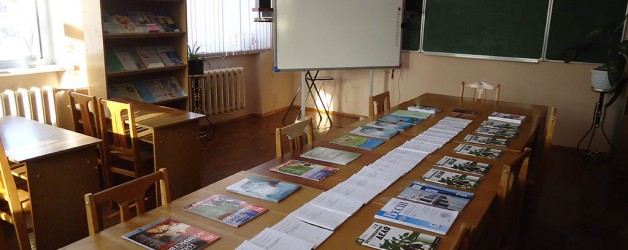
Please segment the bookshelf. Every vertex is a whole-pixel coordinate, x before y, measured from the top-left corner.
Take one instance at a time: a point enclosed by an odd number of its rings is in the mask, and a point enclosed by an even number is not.
[[[189,90],[188,86],[187,49],[187,13],[185,0],[100,0],[95,3],[89,0],[83,0],[83,30],[86,55],[86,70],[90,94],[104,98],[113,98],[117,97],[128,98],[140,96],[138,101],[158,104],[180,109],[186,109]],[[157,64],[149,63],[147,57],[137,48],[154,49],[155,53],[150,55],[157,56]],[[172,53],[160,53],[159,46],[169,48],[182,60],[168,60],[166,54],[172,57]],[[133,57],[137,67],[129,67],[129,60],[125,60],[124,51],[127,57]],[[136,91],[138,93],[120,95],[122,90]],[[174,22],[174,26],[162,23],[169,18]],[[161,86],[156,82],[162,82]]]

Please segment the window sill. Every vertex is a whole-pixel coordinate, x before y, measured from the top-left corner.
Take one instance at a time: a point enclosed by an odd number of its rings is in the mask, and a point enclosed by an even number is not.
[[[0,77],[11,76],[25,75],[32,74],[47,73],[62,72],[66,70],[66,69],[60,66],[56,65],[40,65],[40,66],[32,68],[8,68],[0,69]]]

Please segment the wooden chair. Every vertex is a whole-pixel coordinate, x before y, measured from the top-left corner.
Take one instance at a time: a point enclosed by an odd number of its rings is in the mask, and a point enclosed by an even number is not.
[[[290,142],[290,152],[300,152],[302,149],[304,144],[307,145],[312,145],[313,141],[313,134],[312,121],[310,117],[306,117],[304,120],[298,121],[293,124],[286,126],[282,128],[277,128],[275,133],[276,137],[276,157],[281,158],[284,154],[282,150],[282,137],[286,136]],[[303,137],[306,137],[307,142],[303,142]]]
[[[104,144],[105,166],[103,167],[105,174],[105,187],[111,187],[111,174],[117,174],[133,178],[137,178],[143,176],[148,165],[153,160],[152,151],[150,152],[140,150],[140,143],[137,131],[132,104],[118,102],[107,100],[100,100],[100,118],[102,139]]]
[[[369,117],[373,118],[376,114],[385,113],[389,113],[391,108],[390,101],[390,95],[389,90],[385,92],[374,96],[369,96]]]
[[[465,83],[465,81],[462,81],[461,86],[461,90],[460,97],[464,99],[464,96],[465,88],[469,88],[473,89],[473,99],[476,100],[485,100],[487,95],[486,92],[493,90],[495,91],[494,100],[494,101],[498,102],[499,101],[500,89],[500,84],[498,84],[494,86],[485,82],[480,81],[472,83]]]
[[[501,177],[497,192],[498,203],[499,223],[499,232],[497,239],[497,243],[500,249],[509,249],[513,247],[516,241],[523,203],[524,194],[527,176],[528,166],[531,149],[527,147],[508,165],[504,165],[502,169]]]
[[[552,146],[553,135],[557,117],[557,108],[552,106],[548,108],[547,120],[545,126],[545,136],[543,146],[543,153],[544,157],[542,158],[545,158],[549,152]]]
[[[474,231],[474,228],[465,223],[461,223],[460,230],[456,236],[455,240],[450,249],[451,250],[465,250],[470,248],[470,242],[472,235]]]
[[[0,211],[0,219],[13,224],[20,249],[31,249],[31,247],[28,235],[29,228],[32,230],[32,226],[29,227],[30,222],[30,211],[31,209],[30,196],[28,192],[17,188],[1,139],[0,141],[0,196],[8,205],[8,211],[4,211],[4,207]]]
[[[68,95],[70,109],[70,113],[75,129],[75,131],[83,134],[97,138],[102,138],[100,127],[98,120],[100,110],[98,105],[98,101],[96,97],[82,94],[77,92],[71,91]]]
[[[133,217],[131,210],[132,206],[136,208],[136,216],[145,212],[145,206],[144,201],[146,193],[151,186],[159,181],[160,199],[162,205],[170,203],[171,199],[167,171],[164,167],[155,172],[141,177],[111,188],[99,192],[95,194],[89,193],[84,196],[86,209],[89,234],[94,235],[102,231],[100,223],[101,219],[98,215],[103,213],[97,209],[99,205],[107,205],[112,201],[118,204],[120,216],[120,222],[123,222]]]

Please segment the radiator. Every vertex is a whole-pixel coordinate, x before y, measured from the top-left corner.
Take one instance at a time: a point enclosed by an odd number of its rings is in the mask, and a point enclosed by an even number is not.
[[[7,89],[0,93],[0,117],[11,115],[24,117],[33,120],[52,125],[57,127],[57,122],[55,100],[55,89],[49,86],[45,86],[43,87],[31,87],[30,89],[20,88],[15,90]]]
[[[241,66],[236,68],[229,68],[210,70],[206,75],[206,81],[208,84],[206,94],[206,109],[205,111],[207,115],[218,114],[224,113],[245,108],[246,107],[245,94],[245,84],[243,68]]]

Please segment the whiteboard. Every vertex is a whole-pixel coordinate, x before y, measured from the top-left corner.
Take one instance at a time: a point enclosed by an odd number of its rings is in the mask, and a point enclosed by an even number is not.
[[[275,0],[273,26],[275,54],[274,61],[275,71],[292,70],[368,68],[396,67],[400,65],[401,45],[401,25],[403,14],[403,0]]]

